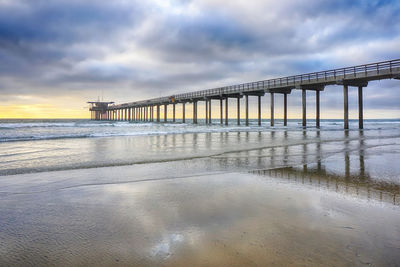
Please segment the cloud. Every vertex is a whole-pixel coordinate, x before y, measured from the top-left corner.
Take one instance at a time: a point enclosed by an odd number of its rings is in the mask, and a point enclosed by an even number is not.
[[[97,95],[101,89],[109,99],[117,102],[132,101],[145,98],[269,78],[396,58],[400,56],[400,30],[398,23],[400,16],[400,3],[396,1],[316,1],[243,1],[200,0],[170,1],[155,0],[149,1],[92,1],[64,0],[56,1],[0,0],[0,92],[11,100],[13,95],[59,96],[73,94],[84,103],[87,96]],[[374,96],[377,108],[387,104],[388,110],[399,107],[394,101],[384,100],[392,84],[383,82],[380,96]],[[339,101],[341,97],[340,90],[330,96]],[[400,93],[394,93],[398,99]]]

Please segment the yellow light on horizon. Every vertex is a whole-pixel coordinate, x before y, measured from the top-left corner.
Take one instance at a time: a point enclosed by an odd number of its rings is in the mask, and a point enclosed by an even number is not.
[[[30,105],[0,105],[0,119],[46,119],[44,118],[53,119],[85,119],[90,118],[90,114],[88,110],[78,109],[68,109],[60,108],[54,105],[50,104],[34,104]]]

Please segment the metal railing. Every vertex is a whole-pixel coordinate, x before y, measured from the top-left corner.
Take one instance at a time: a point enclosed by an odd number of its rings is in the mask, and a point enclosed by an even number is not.
[[[391,73],[393,68],[400,68],[400,59],[396,59],[394,60],[372,63],[361,65],[330,70],[323,71],[285,77],[259,81],[221,87],[203,90],[157,98],[118,105],[119,108],[134,106],[142,106],[158,104],[164,104],[171,103],[171,99],[173,98],[177,101],[181,101],[216,96],[220,96],[232,94],[236,94],[262,90],[270,88],[283,87],[287,86],[288,87],[303,83],[318,82],[322,82],[329,80],[327,79],[340,77],[345,79],[347,75],[353,75],[352,78],[356,78],[358,73],[359,74],[363,73],[365,78],[370,72],[375,72],[378,76],[382,70],[387,70]]]

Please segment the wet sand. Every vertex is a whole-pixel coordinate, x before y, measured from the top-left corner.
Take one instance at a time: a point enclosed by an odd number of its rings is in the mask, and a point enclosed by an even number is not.
[[[395,165],[400,147],[398,137],[386,139],[355,139],[322,143],[318,141],[288,145],[228,152],[200,158],[123,166],[58,171],[2,176],[0,180],[0,265],[27,266],[59,265],[66,266],[108,266],[112,265],[131,266],[261,266],[269,265],[346,266],[397,266],[400,262],[400,198],[399,167]]]

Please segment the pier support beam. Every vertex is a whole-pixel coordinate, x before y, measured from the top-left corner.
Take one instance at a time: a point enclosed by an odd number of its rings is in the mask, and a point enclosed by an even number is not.
[[[224,99],[220,98],[220,123],[222,126],[223,122],[223,100]]]
[[[207,126],[208,122],[208,100],[205,100],[205,123]]]
[[[240,97],[238,97],[237,100],[237,125],[240,125]]]
[[[160,106],[158,103],[157,107],[156,112],[157,110],[157,121],[159,124],[160,120]]]
[[[306,127],[306,90],[304,89],[302,89],[302,126],[305,127]]]
[[[287,126],[287,93],[284,93],[284,126]]]
[[[131,121],[131,108],[128,108],[128,121]]]
[[[274,126],[274,94],[272,91],[270,94],[270,107],[271,111],[270,109],[271,113],[270,124],[271,127]]]
[[[344,129],[349,129],[349,122],[348,103],[348,85],[343,85],[343,89],[344,103]]]
[[[213,100],[209,99],[209,110],[208,108],[209,114],[208,118],[209,120],[209,124],[212,124],[211,105],[212,101]]]
[[[173,122],[177,121],[176,120],[175,116],[175,112],[176,106],[175,108],[175,103],[173,103]]]
[[[185,103],[182,103],[182,122],[185,123]]]
[[[245,95],[245,114],[246,112],[245,123],[247,127],[249,124],[249,108],[248,99],[248,95]]]
[[[261,107],[262,109],[261,104],[261,96],[258,96],[258,126],[261,126]]]
[[[194,101],[193,104],[193,123],[196,124],[197,124],[197,101]]]
[[[167,122],[167,104],[164,104],[164,122]]]
[[[358,88],[358,100],[359,116],[359,129],[363,129],[363,88],[364,87],[360,86]]]
[[[228,125],[228,118],[229,120],[228,116],[229,118],[228,113],[229,99],[230,98],[226,97],[225,102],[225,125]]]
[[[316,90],[316,128],[320,128],[320,91],[318,90]]]

